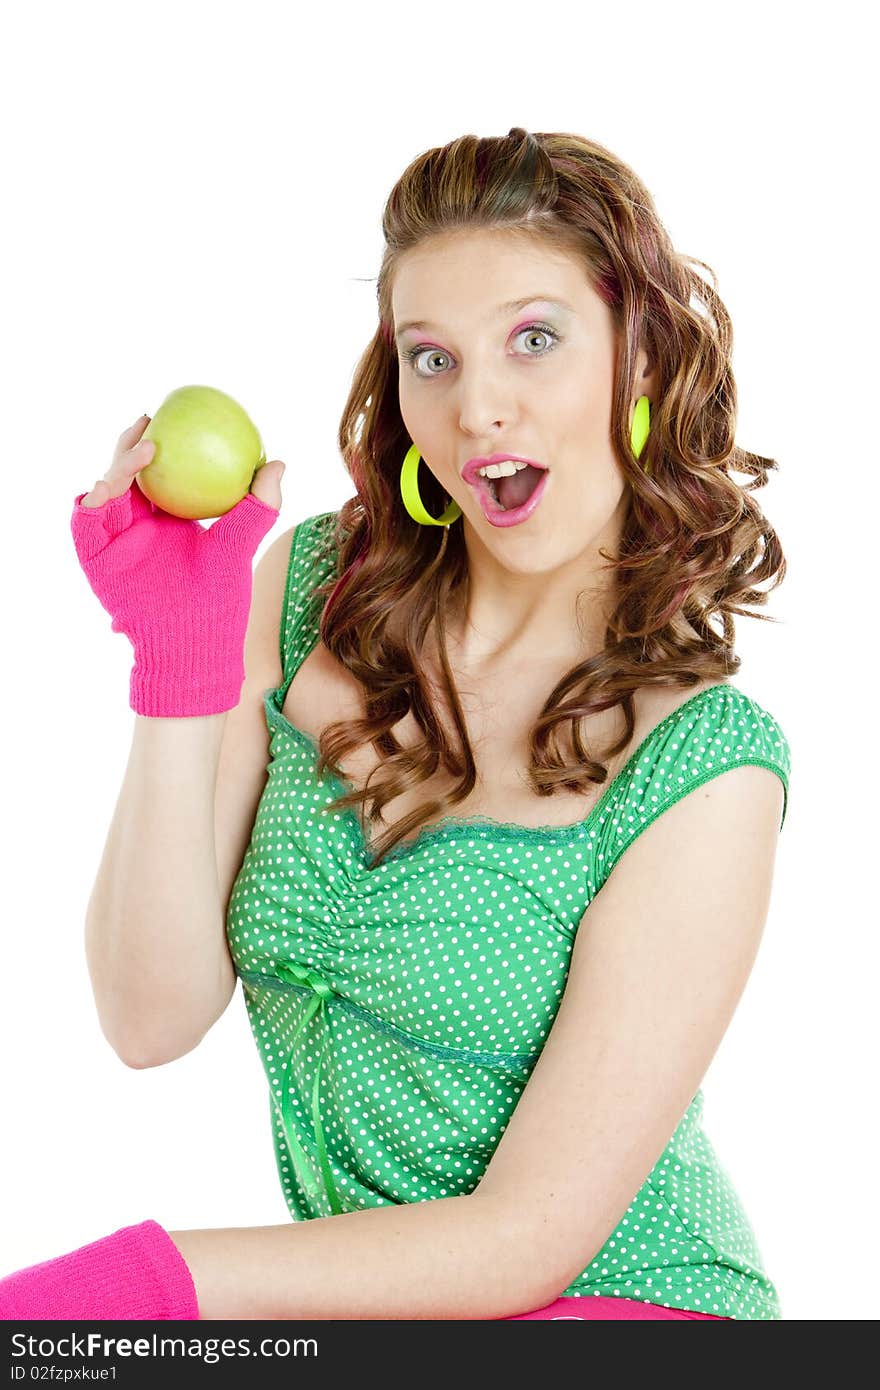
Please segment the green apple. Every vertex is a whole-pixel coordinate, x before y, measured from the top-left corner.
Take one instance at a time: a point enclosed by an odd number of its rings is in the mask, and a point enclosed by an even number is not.
[[[243,408],[227,394],[210,386],[190,385],[171,391],[154,415],[140,438],[154,441],[155,449],[152,461],[135,475],[135,480],[146,497],[164,511],[181,518],[202,520],[217,518],[235,506],[249,491],[255,472],[267,462],[259,432]]]

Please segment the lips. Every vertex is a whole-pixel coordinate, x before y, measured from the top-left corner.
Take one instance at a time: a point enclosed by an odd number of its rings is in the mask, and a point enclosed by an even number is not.
[[[487,484],[488,480],[481,478],[477,480],[484,487],[475,487],[483,514],[492,526],[505,529],[518,526],[529,519],[538,509],[549,483],[549,470],[544,469],[536,487],[528,498],[520,505],[511,509],[500,507],[493,497]]]
[[[483,467],[507,461],[522,462],[542,471],[549,471],[547,466],[531,458],[507,453],[496,453],[487,457],[476,457],[468,460],[461,471],[461,476],[465,482],[472,486],[478,486],[480,482],[479,471]]]

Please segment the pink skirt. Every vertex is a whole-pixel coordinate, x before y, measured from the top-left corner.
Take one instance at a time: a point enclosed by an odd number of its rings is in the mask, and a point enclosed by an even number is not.
[[[733,1320],[724,1316],[687,1310],[679,1310],[643,1301],[606,1296],[590,1296],[574,1297],[570,1296],[560,1298],[541,1308],[503,1320],[635,1320],[692,1319]]]

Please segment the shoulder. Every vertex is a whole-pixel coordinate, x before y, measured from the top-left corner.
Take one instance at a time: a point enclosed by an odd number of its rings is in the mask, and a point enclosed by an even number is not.
[[[318,548],[319,525],[324,514],[305,519],[281,532],[266,548],[255,566],[253,582],[252,611],[261,614],[268,629],[276,633],[280,622],[283,627],[289,609],[291,592],[295,593],[313,567],[313,558]]]
[[[638,693],[642,700],[640,722],[648,736],[655,735],[665,746],[665,755],[686,743],[688,753],[706,754],[707,766],[713,766],[716,758],[722,767],[727,759],[763,760],[788,774],[791,764],[791,750],[780,723],[772,713],[739,686],[729,681],[707,681],[689,690],[644,688]]]
[[[775,718],[740,688],[727,682],[713,684],[685,699],[668,712],[636,752],[618,796],[608,804],[598,836],[597,894],[601,888],[606,912],[613,900],[626,915],[643,899],[670,904],[679,893],[714,914],[733,883],[742,895],[747,884],[755,897],[747,916],[754,926],[772,877],[776,844],[787,814],[789,757],[787,742]]]
[[[598,830],[598,848],[603,874],[607,875],[631,844],[662,816],[679,803],[688,802],[688,807],[677,810],[673,822],[682,827],[710,795],[716,804],[720,798],[755,797],[771,807],[782,797],[782,809],[777,825],[781,831],[787,811],[791,757],[787,740],[776,718],[738,686],[728,681],[709,683],[694,691],[651,690],[649,703],[642,708],[655,716],[653,723],[646,715],[647,731],[608,795]],[[700,788],[700,798],[689,795]]]
[[[285,590],[296,588],[299,580],[310,576],[320,555],[326,553],[328,538],[333,529],[333,520],[339,514],[332,512],[307,517],[284,531],[268,546],[259,560],[255,574],[255,585],[277,596],[279,610]]]
[[[262,609],[269,627],[275,631],[277,646],[279,635],[283,664],[300,633],[314,624],[319,605],[318,589],[333,572],[336,559],[336,523],[338,511],[310,515],[286,530],[270,545],[261,559],[254,576],[253,606]]]

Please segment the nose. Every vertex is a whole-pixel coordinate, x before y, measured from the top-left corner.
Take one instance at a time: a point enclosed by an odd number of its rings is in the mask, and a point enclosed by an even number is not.
[[[512,383],[505,379],[503,370],[493,363],[459,369],[457,385],[459,409],[459,421],[462,431],[475,441],[489,440],[509,429],[516,413],[512,396]],[[491,443],[487,443],[486,452],[493,452]],[[483,451],[474,447],[474,453]]]
[[[499,411],[497,404],[493,407],[489,407],[475,399],[473,402],[463,402],[459,412],[459,425],[463,434],[474,441],[473,454],[487,454],[495,451],[493,440],[510,433],[510,422],[513,417],[511,413]]]

